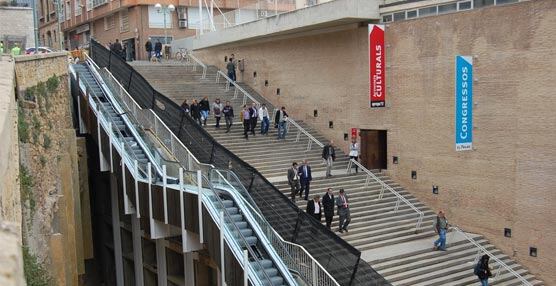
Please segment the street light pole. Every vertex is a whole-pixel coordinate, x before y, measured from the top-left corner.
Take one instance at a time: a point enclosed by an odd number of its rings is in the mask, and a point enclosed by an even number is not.
[[[171,4],[167,6],[163,6],[159,3],[156,3],[158,4],[155,4],[155,8],[157,9],[158,13],[163,13],[164,21],[164,32],[165,38],[164,42],[166,46],[168,44],[167,27],[167,21],[166,16],[175,10],[175,6],[172,4]],[[170,17],[170,21],[172,20]]]
[[[32,8],[33,13],[33,17],[34,33],[35,53],[34,51],[35,54],[38,53],[39,41],[39,35],[38,22],[37,17],[38,19],[37,10],[38,10],[36,6],[37,6],[37,2],[34,0],[32,2],[33,10]]]

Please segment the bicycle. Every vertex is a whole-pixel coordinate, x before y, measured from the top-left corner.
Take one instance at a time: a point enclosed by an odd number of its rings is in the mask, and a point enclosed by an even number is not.
[[[179,51],[176,52],[174,56],[174,59],[179,61],[183,60],[187,58],[188,50],[184,48],[179,48]]]

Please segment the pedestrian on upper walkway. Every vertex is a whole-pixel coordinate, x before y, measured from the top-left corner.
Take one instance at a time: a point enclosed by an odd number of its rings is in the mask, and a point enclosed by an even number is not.
[[[199,105],[200,106],[201,118],[203,122],[203,125],[206,126],[206,122],[210,112],[210,104],[206,95],[200,102]]]
[[[333,188],[328,188],[326,193],[323,197],[322,199],[322,203],[324,210],[325,219],[326,223],[326,227],[331,230],[331,224],[333,219],[334,213],[334,208],[335,204],[334,195],[332,189]]]
[[[158,39],[155,44],[154,50],[155,52],[155,56],[156,56],[158,63],[159,61],[160,63],[162,54],[161,55],[162,48],[162,44]]]
[[[349,155],[350,159],[354,160],[358,162],[359,156],[359,145],[355,137],[353,137],[350,144],[349,145]],[[353,164],[351,165],[355,165],[355,168],[357,174],[358,172],[358,166],[357,164]],[[350,172],[351,174],[351,169]]]
[[[151,40],[151,38],[148,38],[147,42],[145,44],[145,49],[147,53],[147,60],[150,61],[152,56],[153,46]]]
[[[121,43],[120,44],[119,39],[116,39],[114,44],[112,46],[112,50],[117,56],[122,57],[123,53],[123,49]]]
[[[258,109],[255,102],[254,101],[249,109],[250,115],[250,127],[251,133],[254,137],[255,135],[255,130],[257,123],[258,117]]]
[[[0,57],[4,52],[4,42],[2,41],[0,41]]]
[[[192,105],[191,103],[190,109],[191,115],[194,120],[194,121],[198,121],[199,125],[202,125],[201,116],[200,107],[197,101],[198,100],[193,100]]]
[[[244,104],[243,109],[241,115],[241,120],[243,121],[244,129],[244,136],[247,141],[248,139],[248,133],[250,129],[250,115],[249,108],[245,105]]]
[[[236,73],[237,61],[235,58],[235,54],[232,53],[230,57],[230,59],[234,65],[233,72],[233,74],[231,78],[234,82],[237,81]]]
[[[326,176],[327,178],[332,176],[331,171],[332,171],[333,163],[334,162],[336,157],[335,154],[334,142],[331,140],[329,144],[325,145],[322,152],[322,157],[326,166]]]
[[[304,195],[304,200],[308,200],[309,193],[310,189],[310,183],[312,180],[312,175],[311,168],[309,164],[307,159],[305,159],[302,166],[298,169],[298,173],[300,180],[301,189],[300,196]]]
[[[233,108],[230,103],[230,101],[226,101],[226,104],[223,109],[222,112],[224,114],[226,125],[226,129],[227,127],[226,133],[229,133],[230,131],[231,125],[232,127],[234,115]]]
[[[349,201],[347,196],[345,193],[344,189],[340,189],[338,198],[336,200],[336,205],[338,209],[339,221],[339,233],[348,232],[348,228],[347,228],[351,220],[350,216]]]
[[[439,237],[434,243],[433,251],[434,250],[438,250],[445,251],[446,249],[446,235],[449,225],[448,221],[443,211],[439,211],[436,220],[434,224],[435,231],[438,233]]]
[[[316,195],[315,195],[313,199],[314,200],[308,201],[306,208],[306,212],[312,216],[318,221],[320,222],[321,221],[322,213],[322,205],[320,201],[320,196]]]
[[[15,43],[14,47],[11,50],[11,55],[14,56],[19,56],[21,54],[21,50],[18,43]]]
[[[258,115],[259,113],[259,118],[261,121],[261,131],[260,131],[262,135],[266,135],[268,134],[269,124],[269,113],[265,103],[263,103],[259,109]]]
[[[291,200],[295,202],[295,198],[296,194],[300,192],[300,187],[298,169],[298,164],[294,161],[291,168],[289,168],[287,174],[288,182],[291,188]]]
[[[474,269],[474,273],[478,278],[481,284],[481,286],[488,286],[488,278],[492,276],[489,265],[489,256],[486,254],[481,257]]]
[[[286,108],[282,106],[281,109],[276,112],[275,117],[275,128],[278,128],[278,139],[285,139],[285,137],[287,132],[286,127],[286,123],[288,116],[287,111],[286,113]]]
[[[220,128],[220,122],[222,114],[223,106],[223,104],[219,101],[221,100],[217,98],[213,104],[212,107],[216,122],[215,128]]]

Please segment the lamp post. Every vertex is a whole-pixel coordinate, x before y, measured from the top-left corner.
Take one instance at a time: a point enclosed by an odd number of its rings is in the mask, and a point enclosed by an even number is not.
[[[163,13],[164,19],[164,27],[165,41],[165,45],[169,44],[168,43],[167,38],[166,15],[174,11],[175,11],[175,6],[172,4],[165,6],[164,6],[159,3],[158,2],[155,6],[155,9],[156,7],[158,13]],[[171,17],[170,20],[171,22]]]

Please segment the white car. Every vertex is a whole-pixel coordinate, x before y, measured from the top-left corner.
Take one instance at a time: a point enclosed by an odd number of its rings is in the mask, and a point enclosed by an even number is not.
[[[56,51],[48,47],[39,47],[38,49],[38,53],[50,53]],[[28,47],[30,48],[26,48],[25,53],[27,55],[36,53],[35,52],[35,47]]]

